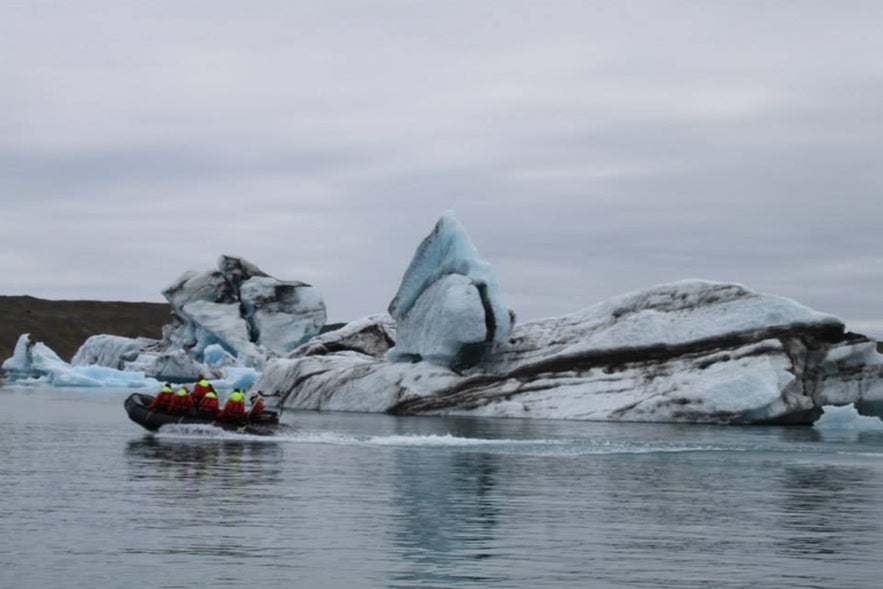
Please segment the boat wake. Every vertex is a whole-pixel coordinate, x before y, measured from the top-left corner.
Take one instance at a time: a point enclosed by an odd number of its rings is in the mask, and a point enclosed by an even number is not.
[[[241,441],[276,442],[291,438],[293,434],[285,431],[270,435],[258,435],[242,432],[230,431],[208,424],[165,424],[151,435],[162,440],[178,439],[183,440],[222,440]]]
[[[400,449],[422,449],[446,451],[546,456],[550,455],[563,456],[641,454],[664,453],[711,452],[746,452],[758,449],[754,447],[735,447],[724,445],[669,443],[661,441],[615,441],[600,439],[496,439],[460,437],[448,434],[440,435],[399,435],[359,436],[330,432],[298,432],[286,438],[286,442]]]
[[[261,436],[227,431],[209,425],[193,424],[175,424],[164,426],[152,436],[164,441],[265,443],[278,444],[329,445],[359,447],[366,449],[471,453],[549,457],[621,456],[742,454],[759,453],[788,453],[796,459],[800,456],[810,456],[816,461],[822,450],[815,444],[790,444],[786,446],[747,442],[719,443],[653,440],[565,439],[494,439],[459,437],[452,435],[388,435],[364,436],[334,432],[314,432],[295,431],[268,436]],[[876,458],[883,456],[883,450],[865,448],[861,452]],[[839,454],[856,454],[854,450],[840,449]]]
[[[654,446],[639,446],[632,443],[625,444],[601,440],[542,439],[495,439],[460,437],[448,434],[423,435],[413,434],[362,436],[331,432],[307,432],[297,431],[271,436],[260,436],[228,431],[205,424],[171,424],[163,426],[153,435],[162,440],[206,440],[237,441],[349,446],[371,448],[429,449],[538,455],[647,453],[658,452],[697,451],[689,447],[665,448]],[[720,450],[724,448],[703,448],[707,450]]]
[[[229,431],[206,424],[170,424],[162,426],[154,435],[161,440],[210,440],[319,445],[333,445],[365,448],[464,452],[548,456],[630,455],[786,452],[793,455],[808,454],[816,455],[822,450],[816,443],[796,444],[781,444],[764,436],[760,439],[694,440],[632,439],[578,438],[519,439],[462,437],[450,434],[411,434],[367,435],[330,431],[294,429],[267,436]],[[836,408],[827,412],[814,429],[822,436],[829,437],[851,432],[883,432],[883,422],[877,419],[858,417],[853,408]],[[875,449],[869,451],[875,456],[881,456]],[[840,448],[841,452],[852,452],[852,449]]]

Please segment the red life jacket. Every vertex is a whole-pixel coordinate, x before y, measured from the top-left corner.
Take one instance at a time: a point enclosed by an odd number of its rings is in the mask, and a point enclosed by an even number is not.
[[[220,419],[229,418],[240,420],[245,420],[246,414],[244,400],[244,394],[235,392],[228,399],[219,417]]]
[[[193,405],[193,398],[188,394],[180,394],[176,393],[172,398],[171,402],[168,409],[170,413],[187,413]]]
[[[167,410],[172,401],[174,395],[171,389],[167,389],[163,388],[156,396],[149,406],[149,409],[154,410]]]
[[[218,400],[216,395],[213,392],[212,395],[207,395],[203,397],[198,406],[199,412],[213,417],[217,416],[219,408]]]

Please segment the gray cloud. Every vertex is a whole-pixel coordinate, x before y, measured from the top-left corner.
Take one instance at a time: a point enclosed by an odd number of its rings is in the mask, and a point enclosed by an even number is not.
[[[74,5],[8,3],[0,7],[0,269],[2,292],[58,298],[160,300],[159,291],[185,269],[211,267],[221,252],[245,256],[279,278],[311,281],[324,292],[332,320],[345,320],[385,309],[415,248],[443,211],[454,209],[484,257],[495,266],[507,299],[523,320],[573,311],[618,293],[689,277],[736,281],[756,289],[789,296],[883,338],[883,244],[880,235],[883,140],[883,8],[877,3],[823,4],[658,2],[615,4],[557,2],[245,4],[79,2]]]

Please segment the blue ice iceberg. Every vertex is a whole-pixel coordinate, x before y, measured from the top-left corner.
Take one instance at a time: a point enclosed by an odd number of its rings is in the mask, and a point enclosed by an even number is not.
[[[243,365],[257,369],[262,368],[268,356],[286,354],[319,333],[326,321],[326,310],[321,294],[314,286],[298,281],[282,281],[266,274],[253,264],[244,259],[223,255],[218,259],[218,269],[199,273],[192,271],[186,272],[164,290],[163,294],[174,310],[175,322],[166,329],[163,345],[166,349],[187,349],[196,361],[202,362],[205,351],[210,345],[220,345]]]
[[[121,370],[97,365],[81,366],[73,366],[64,361],[50,348],[41,342],[32,342],[26,332],[19,337],[13,355],[2,363],[2,368],[12,380],[21,380],[46,383],[60,387],[98,387],[131,388],[156,387],[159,383],[142,372]]]
[[[42,342],[32,342],[28,334],[22,334],[18,339],[13,355],[2,363],[2,368],[11,380],[26,384],[47,384],[58,387],[148,388],[157,389],[161,382],[149,376],[140,367],[156,368],[157,355],[149,353],[141,354],[131,361],[123,361],[123,368],[119,369],[95,364],[81,365],[71,365],[64,361],[49,347]],[[218,346],[209,346],[209,353],[215,365],[204,373],[217,390],[246,389],[257,379],[258,373],[255,369],[234,364],[235,360]],[[82,356],[87,356],[90,350],[95,351],[96,342],[109,342],[97,335],[92,345]],[[118,348],[127,349],[125,337],[116,342]],[[180,381],[195,380],[188,375],[182,378],[167,380]],[[186,356],[186,352],[180,351],[177,356]],[[171,353],[167,358],[176,356]]]
[[[401,284],[388,310],[398,326],[396,344],[388,353],[388,359],[394,361],[424,361],[458,370],[470,367],[482,361],[495,346],[508,340],[514,321],[514,314],[501,302],[498,283],[490,264],[480,259],[464,228],[459,224],[452,211],[448,211],[439,220],[431,233],[419,246],[402,279]]]
[[[858,412],[854,403],[843,406],[824,406],[822,415],[812,426],[818,430],[829,432],[883,432],[883,418],[863,415]]]
[[[320,332],[326,320],[325,304],[318,289],[303,282],[278,280],[244,259],[223,255],[218,258],[217,269],[203,272],[187,271],[162,292],[172,307],[171,322],[164,327],[162,340],[124,337],[104,334],[92,336],[83,344],[69,365],[42,343],[31,343],[24,333],[14,355],[3,363],[3,369],[11,380],[49,383],[60,386],[136,386],[147,377],[150,382],[165,381],[181,382],[194,381],[201,374],[220,387],[228,385],[244,387],[252,383],[270,357],[287,354]]]

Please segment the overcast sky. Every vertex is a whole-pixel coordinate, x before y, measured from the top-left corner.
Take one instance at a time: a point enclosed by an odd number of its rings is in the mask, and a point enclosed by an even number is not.
[[[344,321],[385,310],[416,247],[445,210],[452,209],[498,277],[505,300],[521,321],[572,312],[614,295],[688,277],[732,281],[837,315],[854,331],[883,335],[883,2],[475,2],[229,2],[13,1],[0,4],[0,294],[60,299],[163,301],[161,290],[187,269],[211,270],[220,254],[242,255],[276,278],[314,283],[325,296],[330,321]]]

